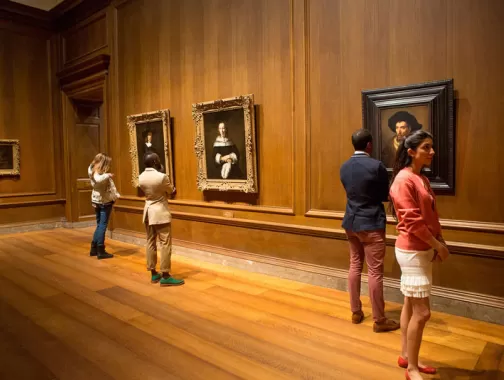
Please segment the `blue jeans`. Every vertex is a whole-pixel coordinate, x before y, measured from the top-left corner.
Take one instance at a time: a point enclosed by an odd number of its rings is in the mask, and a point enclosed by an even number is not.
[[[109,220],[110,215],[112,208],[112,204],[108,204],[104,205],[95,204],[95,209],[97,226],[93,238],[93,243],[99,246],[104,246],[105,240],[105,236]]]

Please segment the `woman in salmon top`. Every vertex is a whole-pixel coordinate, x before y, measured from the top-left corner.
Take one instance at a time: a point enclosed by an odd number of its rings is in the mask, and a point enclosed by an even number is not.
[[[448,258],[449,253],[441,234],[441,228],[437,211],[435,197],[428,180],[421,172],[424,167],[429,167],[434,156],[432,135],[424,130],[419,130],[411,134],[401,142],[397,152],[390,193],[392,213],[398,222],[397,229],[399,233],[395,246],[396,258],[401,268],[401,291],[405,297],[400,321],[402,336],[402,351],[398,361],[399,366],[407,369],[405,375],[407,379],[416,380],[422,378],[420,373],[434,374],[437,369],[419,364],[419,353],[424,327],[430,316],[430,304],[429,299],[432,283],[432,261],[443,261]]]

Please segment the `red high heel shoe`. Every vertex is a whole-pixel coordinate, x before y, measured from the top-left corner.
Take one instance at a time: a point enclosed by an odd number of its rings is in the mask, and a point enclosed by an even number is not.
[[[424,366],[426,367],[419,367],[419,372],[432,375],[437,373],[435,372],[437,372],[436,368],[428,366]],[[408,360],[405,359],[400,356],[398,359],[398,363],[399,367],[408,369],[407,368],[408,366]]]

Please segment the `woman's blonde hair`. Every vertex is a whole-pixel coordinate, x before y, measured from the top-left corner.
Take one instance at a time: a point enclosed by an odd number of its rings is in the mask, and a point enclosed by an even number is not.
[[[103,174],[109,171],[112,159],[108,156],[107,155],[102,153],[98,153],[95,157],[91,163],[92,168],[92,172],[93,174],[97,172],[99,174]]]

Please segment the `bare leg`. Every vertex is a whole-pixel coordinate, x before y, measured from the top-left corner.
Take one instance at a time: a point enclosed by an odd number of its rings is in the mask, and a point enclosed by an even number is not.
[[[409,322],[407,332],[407,340],[408,368],[408,372],[411,380],[418,380],[422,379],[418,366],[419,354],[424,328],[426,323],[430,317],[430,310],[429,297],[425,298],[410,298],[409,300],[412,310],[412,316]]]
[[[401,355],[404,359],[408,359],[407,344],[407,335],[409,323],[412,316],[412,307],[408,297],[404,297],[404,304],[402,310],[400,319],[401,333]]]

